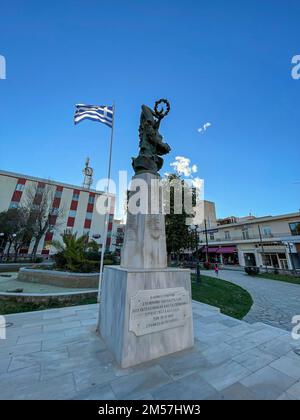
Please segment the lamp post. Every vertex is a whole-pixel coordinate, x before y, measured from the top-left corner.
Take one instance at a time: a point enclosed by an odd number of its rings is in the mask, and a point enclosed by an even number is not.
[[[205,224],[205,229],[206,245],[206,262],[208,265],[209,261],[208,245],[208,236],[207,225],[207,221],[206,219],[204,220]]]
[[[191,231],[195,233],[196,245],[197,262],[196,265],[196,283],[199,284],[201,283],[200,262],[199,264],[199,234],[201,231],[201,230],[198,225],[194,225],[190,226]]]
[[[1,242],[0,249],[1,254],[0,255],[0,261],[1,263],[4,254],[4,250],[3,245],[5,240],[4,236],[5,238],[5,234],[4,233],[0,233]]]

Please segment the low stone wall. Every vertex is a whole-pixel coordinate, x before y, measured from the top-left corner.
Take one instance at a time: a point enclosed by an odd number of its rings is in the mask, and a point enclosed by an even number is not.
[[[17,272],[20,268],[25,267],[31,267],[35,264],[31,263],[32,264],[28,263],[1,263],[0,266],[0,273],[3,272]]]
[[[91,290],[93,291],[81,292],[58,293],[52,294],[36,294],[14,293],[0,293],[0,301],[23,303],[45,304],[47,305],[55,303],[76,303],[88,298],[97,298],[98,292],[97,290]]]
[[[31,268],[35,266],[36,265],[46,265],[50,266],[54,264],[52,263],[38,263],[40,264],[34,263],[25,263],[19,262],[21,263],[0,263],[0,273],[3,272],[16,272],[20,270],[18,269],[25,268]]]
[[[36,283],[68,288],[85,289],[94,289],[98,288],[99,280],[99,273],[75,273],[63,272],[51,270],[45,270],[25,268],[20,268],[18,275],[17,280],[24,282]]]

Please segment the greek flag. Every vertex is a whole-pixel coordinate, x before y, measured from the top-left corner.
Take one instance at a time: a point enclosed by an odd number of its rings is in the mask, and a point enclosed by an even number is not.
[[[77,124],[83,120],[87,119],[100,122],[112,128],[113,122],[113,107],[109,106],[101,106],[91,105],[77,104],[75,112],[74,119],[75,124]]]

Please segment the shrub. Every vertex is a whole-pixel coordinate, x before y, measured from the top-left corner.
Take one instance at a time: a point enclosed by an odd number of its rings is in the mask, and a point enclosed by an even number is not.
[[[204,269],[209,270],[211,269],[211,263],[207,261],[203,264]]]
[[[67,263],[67,261],[64,255],[64,251],[56,253],[53,257],[55,262],[55,266],[58,268],[65,268]]]
[[[257,267],[245,267],[244,269],[247,274],[253,276],[255,276],[259,274],[260,272],[259,268]]]
[[[100,268],[100,264],[99,261],[95,261],[85,260],[80,266],[76,268],[78,271],[79,272],[85,273],[98,272]]]
[[[109,260],[111,261],[110,265],[118,264],[119,262],[119,256],[114,252],[105,252],[104,257],[105,260]]]
[[[104,260],[103,264],[106,265],[114,265],[114,261],[111,259],[104,259]]]
[[[100,262],[101,253],[100,255],[99,251],[94,250],[90,250],[90,251],[85,252],[85,258],[90,261],[97,261],[99,260]]]

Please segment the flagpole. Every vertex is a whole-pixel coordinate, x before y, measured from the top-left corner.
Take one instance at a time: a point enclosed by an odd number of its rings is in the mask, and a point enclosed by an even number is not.
[[[107,205],[107,209],[105,214],[104,223],[104,232],[102,244],[101,257],[100,265],[99,282],[97,302],[100,303],[101,287],[103,275],[104,256],[106,248],[108,229],[111,202],[109,194],[110,182],[111,174],[112,158],[113,142],[114,134],[115,112],[116,107],[114,101],[113,105],[112,126],[111,133],[109,149],[109,157],[108,172],[106,196]],[[97,331],[99,331],[100,325],[100,306],[99,309],[99,313],[98,318]]]

